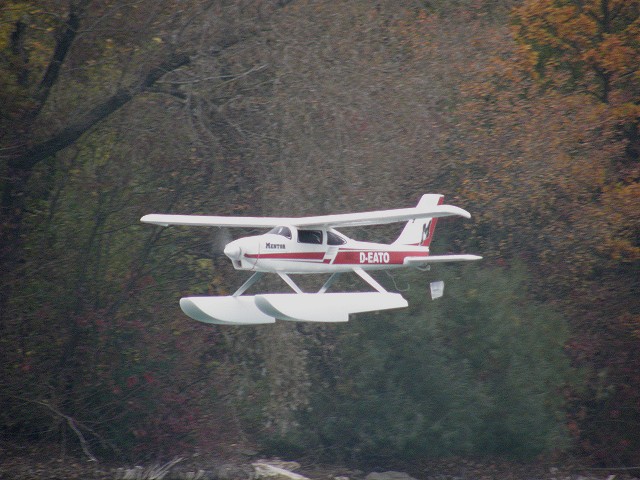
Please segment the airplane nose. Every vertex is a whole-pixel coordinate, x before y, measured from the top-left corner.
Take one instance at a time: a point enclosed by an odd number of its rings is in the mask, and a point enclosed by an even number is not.
[[[224,249],[223,252],[226,256],[232,260],[239,260],[241,256],[242,252],[240,247],[234,242],[230,242],[232,243],[227,244]]]

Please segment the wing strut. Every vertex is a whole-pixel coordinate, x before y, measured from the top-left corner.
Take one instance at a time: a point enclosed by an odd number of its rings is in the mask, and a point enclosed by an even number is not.
[[[337,272],[332,274],[318,292],[320,294],[322,294],[326,292],[335,282],[339,276],[340,276],[341,272]]]
[[[298,294],[302,294],[303,292],[287,274],[282,272],[277,272],[280,277]]]
[[[232,296],[233,297],[237,297],[241,295],[260,279],[264,274],[264,272],[255,272],[248,280],[244,282]]]
[[[357,274],[370,285],[380,293],[388,293],[386,289],[380,285],[377,281],[362,269],[360,268],[354,268],[353,271]]]

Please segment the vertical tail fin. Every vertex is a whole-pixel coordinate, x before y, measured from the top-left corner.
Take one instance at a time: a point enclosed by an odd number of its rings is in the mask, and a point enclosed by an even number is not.
[[[394,244],[408,245],[429,246],[431,242],[437,222],[438,218],[430,219],[415,219],[408,222]],[[439,205],[443,203],[444,196],[439,194],[424,194],[416,206],[421,207],[426,207]]]

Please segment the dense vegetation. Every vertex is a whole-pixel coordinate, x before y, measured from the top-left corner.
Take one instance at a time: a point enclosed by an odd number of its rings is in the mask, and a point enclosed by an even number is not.
[[[639,289],[640,7],[639,0],[329,1],[293,0],[115,0],[7,1],[0,11],[0,272],[0,442],[5,444],[50,443],[96,456],[159,457],[196,449],[223,452],[235,443],[345,461],[471,455],[532,456],[555,451],[569,451],[601,465],[630,465],[640,458],[640,328]],[[226,233],[208,229],[154,228],[138,223],[141,215],[149,212],[290,215],[405,207],[429,191],[474,213],[472,221],[441,221],[433,250],[474,252],[486,257],[480,266],[435,268],[427,273],[400,273],[381,278],[392,288],[408,288],[409,310],[359,316],[339,326],[277,324],[263,327],[229,328],[201,325],[183,316],[176,303],[183,294],[226,294],[243,279],[220,254]],[[359,237],[393,238],[397,227],[348,231]],[[425,287],[434,279],[446,280],[445,298],[429,301]]]
[[[407,459],[453,455],[502,455],[530,457],[545,451],[566,446],[560,389],[574,381],[561,348],[567,337],[566,325],[560,316],[547,307],[532,301],[524,294],[524,273],[520,267],[507,272],[492,269],[454,268],[437,276],[447,282],[448,300],[430,303],[424,290],[412,288],[406,293],[413,303],[408,312],[385,314],[354,320],[348,331],[342,332],[338,344],[339,354],[324,358],[325,363],[340,362],[332,383],[321,370],[312,384],[312,406],[305,418],[303,439],[312,439],[311,445],[320,444],[337,455],[354,452],[371,460]],[[420,282],[416,275],[411,281],[412,286]]]

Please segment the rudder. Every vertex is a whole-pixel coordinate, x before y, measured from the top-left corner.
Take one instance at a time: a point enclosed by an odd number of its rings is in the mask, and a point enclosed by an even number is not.
[[[424,246],[429,246],[433,237],[438,218],[430,218],[426,219],[416,219],[408,221],[400,235],[393,244]],[[416,207],[429,207],[443,204],[444,196],[439,194],[424,194],[421,198]]]

